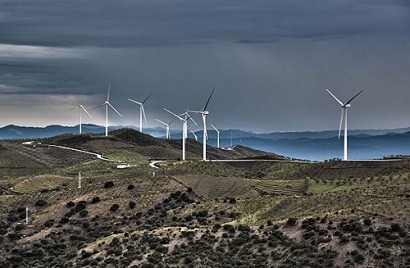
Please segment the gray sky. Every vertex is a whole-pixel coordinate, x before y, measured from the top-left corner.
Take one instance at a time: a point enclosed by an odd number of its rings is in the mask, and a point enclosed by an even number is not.
[[[410,6],[409,1],[381,0],[273,0],[266,1],[184,0],[138,0],[116,1],[100,0],[88,1],[2,0],[0,6],[0,126],[11,124],[38,126],[53,124],[73,125],[78,123],[77,113],[66,111],[80,101],[81,95],[85,90],[84,105],[95,118],[86,122],[104,124],[104,110],[91,110],[104,101],[108,83],[112,85],[111,103],[125,116],[119,117],[110,112],[110,124],[123,125],[138,124],[138,106],[126,100],[128,97],[139,100],[154,92],[145,105],[149,127],[159,126],[154,119],[173,120],[163,107],[179,112],[202,108],[212,88],[217,88],[209,107],[210,113],[208,121],[221,128],[240,128],[257,132],[337,129],[339,124],[340,106],[324,91],[327,87],[344,102],[363,88],[364,93],[355,100],[349,110],[349,128],[387,128],[408,127],[410,123]]]

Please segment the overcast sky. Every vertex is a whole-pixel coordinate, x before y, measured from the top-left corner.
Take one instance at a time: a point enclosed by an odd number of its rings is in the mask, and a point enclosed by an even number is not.
[[[184,109],[201,109],[213,87],[217,89],[210,103],[208,122],[224,129],[237,128],[259,132],[338,129],[341,108],[324,89],[328,88],[344,102],[363,88],[364,93],[354,100],[349,111],[349,129],[376,128],[410,127],[410,1],[380,0],[237,0],[233,1],[217,0],[129,0],[123,1],[101,0],[88,1],[84,0],[1,0],[0,5],[0,126],[11,124],[34,126],[43,126],[52,124],[73,125],[78,124],[77,112],[67,110],[79,103],[84,91],[84,105],[94,117],[89,123],[104,124],[104,109],[92,110],[106,99],[107,85],[111,81],[111,103],[123,114],[122,118],[110,112],[110,123],[117,125],[138,125],[138,106],[128,101],[127,97],[142,101],[151,91],[153,96],[146,102],[147,125],[151,127],[159,126],[155,118],[165,121],[172,120],[172,116],[163,111],[164,106],[180,114]]]

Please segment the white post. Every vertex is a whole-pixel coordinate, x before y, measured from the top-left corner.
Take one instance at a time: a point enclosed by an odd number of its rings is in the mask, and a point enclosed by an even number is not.
[[[28,225],[29,221],[29,210],[27,206],[26,208],[26,225]]]
[[[81,172],[79,172],[78,179],[78,187],[80,190],[81,186]]]
[[[220,133],[221,132],[217,131],[217,148],[220,148]]]

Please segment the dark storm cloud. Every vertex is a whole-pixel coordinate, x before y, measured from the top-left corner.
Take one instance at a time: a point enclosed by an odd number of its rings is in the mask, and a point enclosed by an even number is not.
[[[100,0],[86,1],[82,0],[60,1],[62,0],[50,1],[13,0],[3,1],[0,16],[0,34],[2,43],[49,46],[89,46],[122,47],[183,44],[221,40],[245,42],[262,42],[275,40],[279,38],[325,38],[329,36],[341,36],[379,32],[409,32],[408,4],[403,1],[381,0],[354,1],[350,0],[332,1],[325,0],[307,1],[294,0],[262,1],[178,0],[169,1],[133,0],[122,1]]]
[[[87,77],[92,71],[83,60],[57,59],[2,59],[0,63],[1,80],[0,84],[7,85],[11,85],[8,89],[4,87],[0,90],[0,94],[78,94],[86,89],[88,81]]]
[[[356,113],[352,128],[375,127],[382,123],[384,127],[401,126],[407,122],[406,113],[410,112],[407,107],[410,64],[410,6],[407,1],[381,0],[278,0],[274,1],[176,0],[171,1],[133,0],[122,1],[94,0],[49,1],[12,0],[0,2],[0,102],[11,113],[4,117],[0,124],[20,122],[27,124],[77,123],[75,117],[66,113],[68,107],[77,103],[85,90],[87,106],[99,105],[105,98],[108,82],[112,84],[112,102],[125,116],[112,118],[116,124],[134,124],[138,114],[136,106],[127,101],[128,97],[142,99],[151,92],[155,92],[145,108],[151,125],[154,118],[171,118],[163,110],[163,106],[180,113],[188,107],[194,109],[200,108],[213,87],[218,88],[210,106],[212,112],[208,118],[223,128],[240,127],[257,131],[323,129],[338,128],[339,109],[325,93],[323,88],[330,87],[341,98],[347,98],[359,88],[367,90],[351,110]],[[102,111],[96,110],[94,123],[103,123]],[[383,105],[384,101],[394,102],[395,110]],[[11,117],[15,121],[3,121]]]

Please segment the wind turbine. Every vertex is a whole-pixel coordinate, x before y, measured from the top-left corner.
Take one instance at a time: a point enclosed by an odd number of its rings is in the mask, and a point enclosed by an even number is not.
[[[189,112],[186,112],[180,115],[178,115],[169,110],[165,108],[163,109],[168,112],[180,120],[182,124],[182,160],[185,160],[186,150],[185,151],[186,143],[187,133],[188,125],[187,123],[190,119],[196,126],[197,124],[188,113]],[[183,116],[185,117],[180,117]]]
[[[105,130],[105,136],[108,136],[108,107],[112,108],[119,116],[122,116],[111,104],[109,101],[110,93],[110,84],[109,82],[107,97],[106,101],[102,104],[94,108],[95,109],[99,108],[100,107],[105,106],[106,115]]]
[[[215,126],[211,124],[212,128],[217,132],[217,148],[220,148],[220,132]]]
[[[329,94],[340,104],[342,108],[341,115],[340,125],[339,129],[339,133],[338,137],[340,140],[342,126],[344,120],[345,125],[344,126],[344,155],[343,160],[347,161],[347,143],[348,145],[347,136],[347,108],[351,107],[351,104],[350,104],[357,96],[361,94],[364,90],[362,90],[345,103],[341,102],[334,94],[327,89],[326,89]]]
[[[144,104],[152,94],[151,92],[145,99],[141,102],[136,101],[130,98],[128,98],[128,100],[139,105],[140,105],[140,131],[142,134],[143,130],[143,126],[142,115],[144,118],[145,123],[147,121],[146,118],[144,107]]]
[[[202,111],[195,111],[193,112],[200,113],[201,113],[202,117],[203,125],[203,161],[206,161],[206,141],[208,137],[207,133],[206,118],[206,117],[209,113],[209,111],[207,109],[209,102],[214,92],[215,88],[214,88],[211,93]]]
[[[80,110],[79,111],[79,134],[83,133],[82,132],[82,111],[84,111],[91,119],[92,117],[89,113],[85,108],[83,105],[83,103],[84,93],[81,98],[81,101],[79,105],[68,110],[70,111],[76,109]]]
[[[172,122],[166,123],[158,119],[155,120],[162,124],[166,126],[166,139],[170,139],[170,124],[175,120],[170,121]]]

